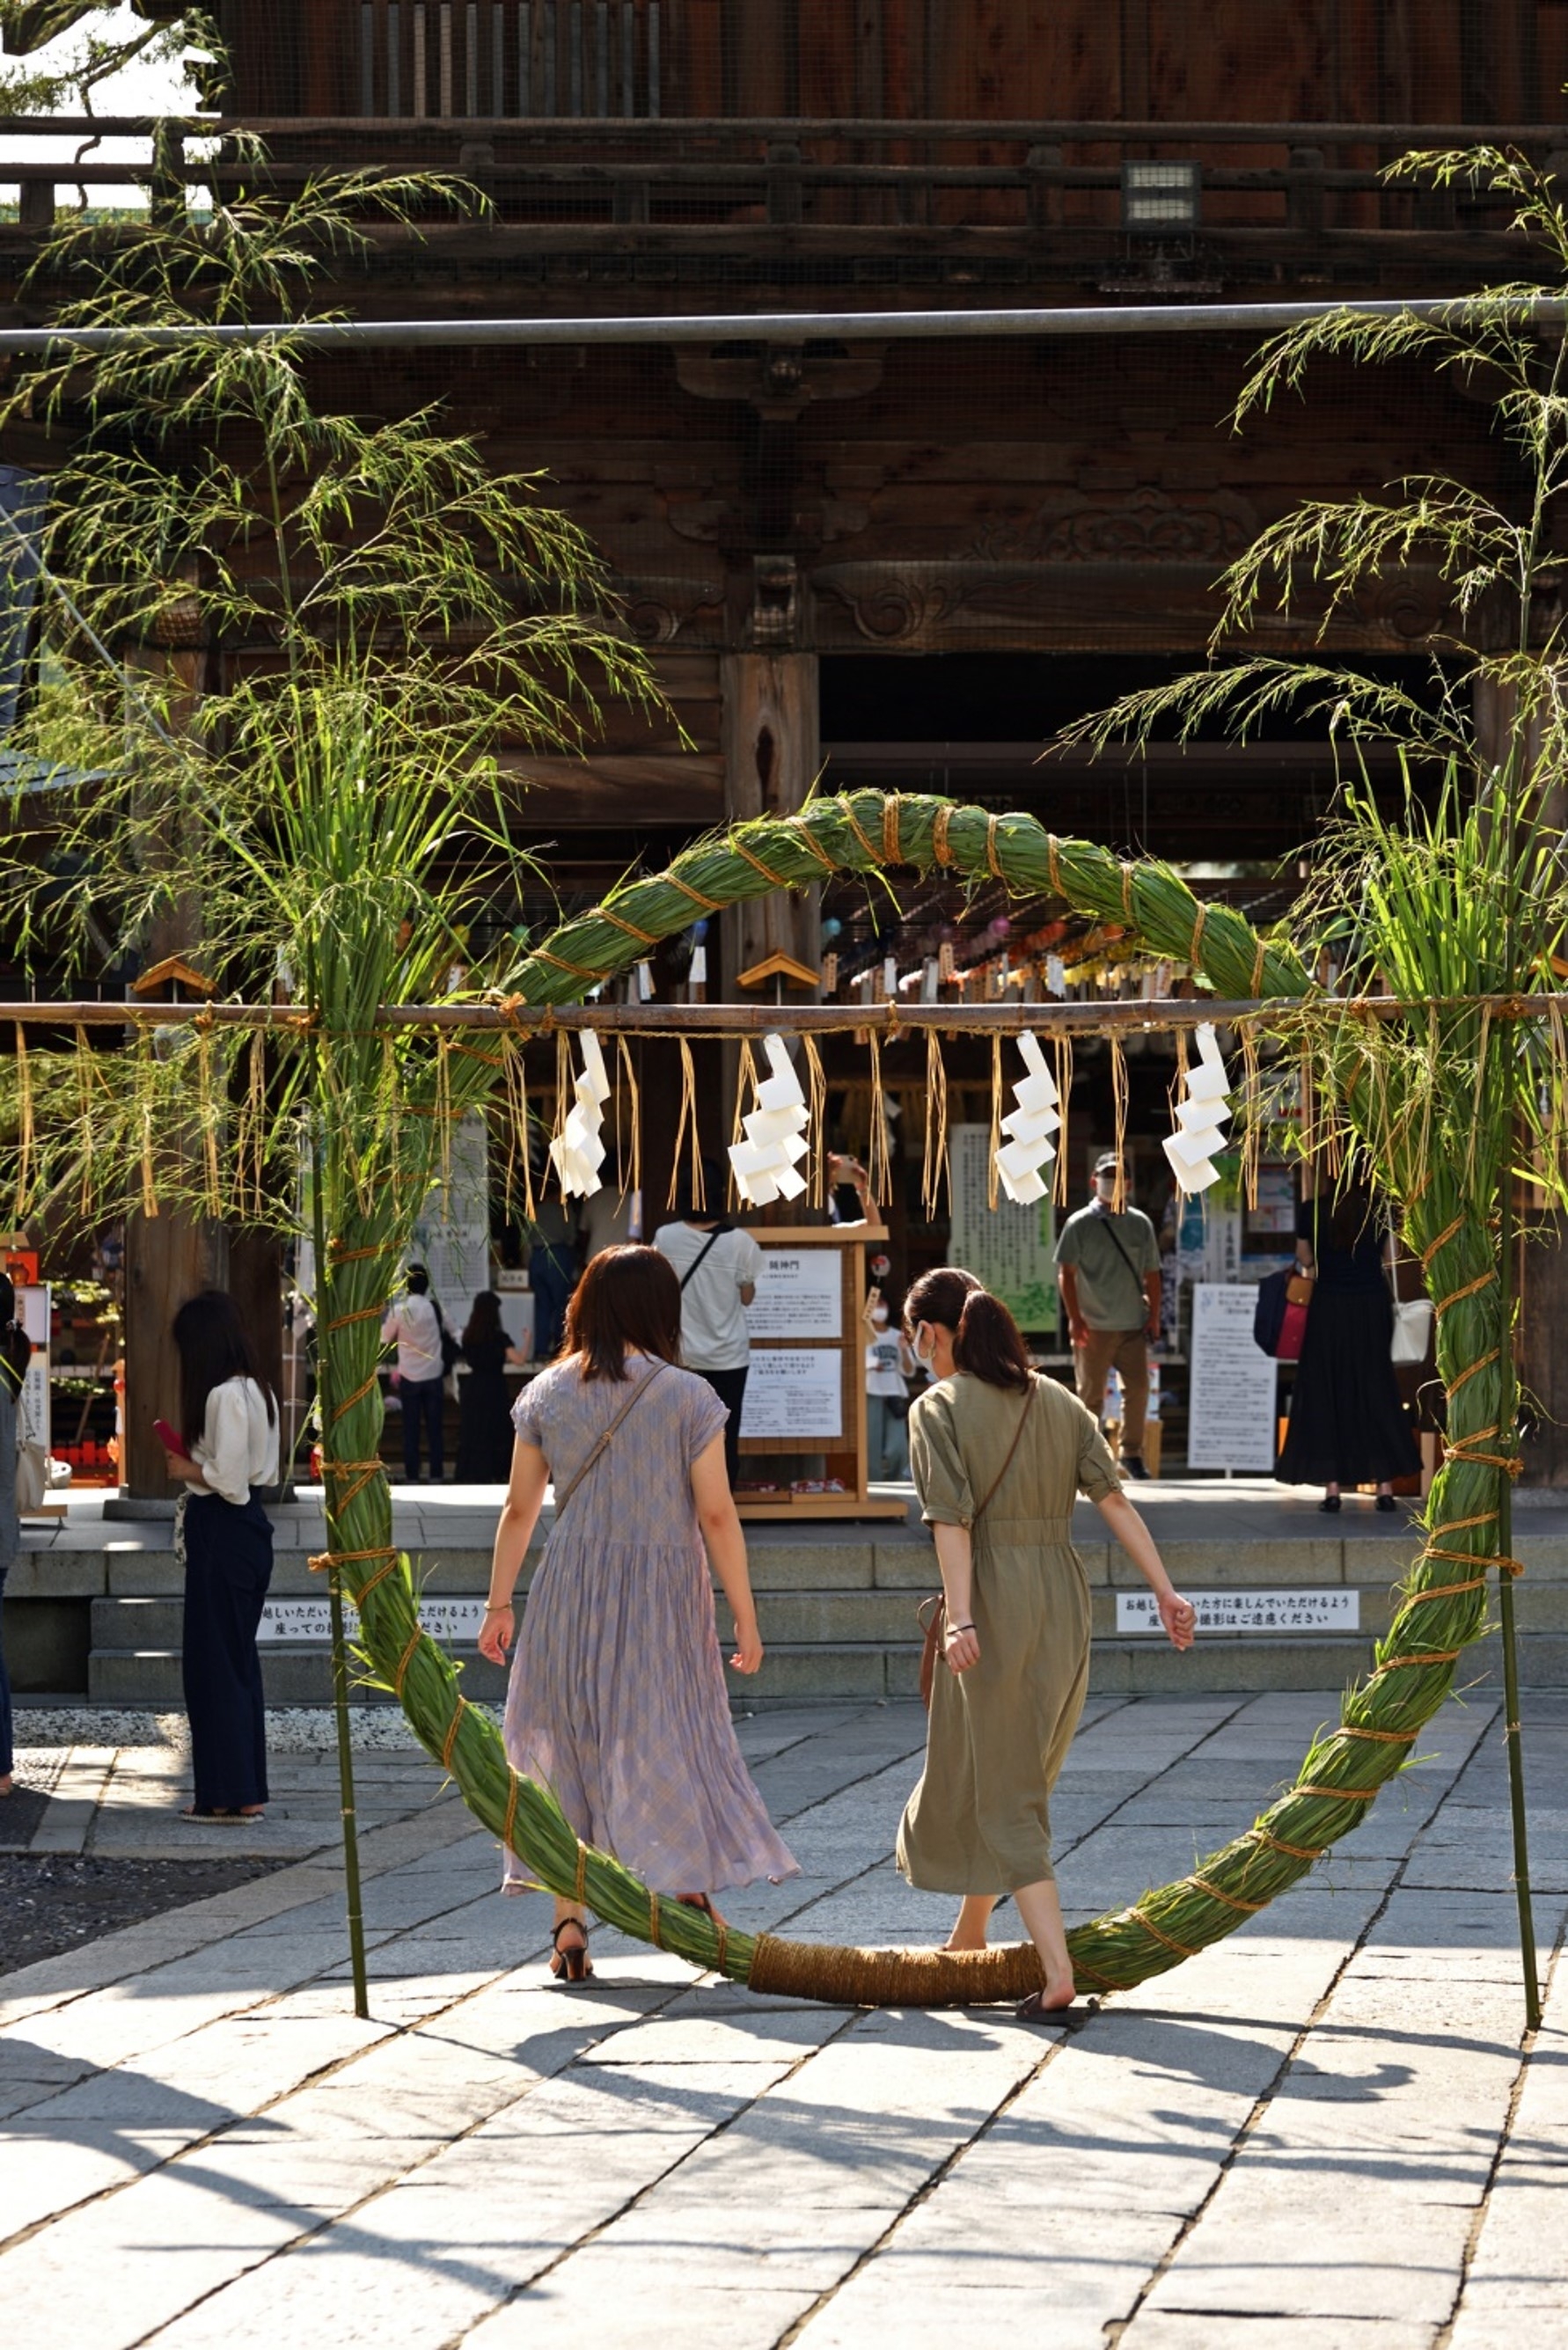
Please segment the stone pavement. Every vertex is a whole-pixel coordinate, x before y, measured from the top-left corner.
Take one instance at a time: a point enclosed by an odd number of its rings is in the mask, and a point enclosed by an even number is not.
[[[329,1757],[285,1755],[286,1825],[320,1848],[263,1879],[0,1980],[0,2299],[7,2339],[95,2350],[226,2350],[235,2339],[412,2350],[571,2343],[639,2350],[684,2335],[741,2350],[949,2349],[1019,2329],[1036,2350],[1557,2350],[1568,2331],[1568,1974],[1558,1957],[1568,1899],[1568,1700],[1552,1692],[1526,1702],[1539,1930],[1550,1980],[1545,2028],[1524,2046],[1498,1710],[1490,1696],[1446,1710],[1407,1774],[1305,1886],[1215,1950],[1104,2007],[1073,2035],[1017,2025],[1008,2012],[856,2012],[757,1999],[607,1933],[596,1935],[597,1983],[572,1994],[547,1986],[545,1901],[496,1897],[496,1854],[430,1768],[393,1753],[360,1757],[380,1822],[364,1838],[374,2021],[349,2012]],[[1298,1694],[1093,1701],[1054,1804],[1064,1897],[1075,1916],[1134,1897],[1244,1823],[1293,1768],[1333,1698]],[[805,1874],[729,1899],[734,1921],[839,1939],[931,1939],[950,1907],[904,1888],[888,1850],[923,1737],[918,1709],[877,1707],[755,1716],[740,1733]],[[99,1828],[173,1838],[174,1775],[145,1753],[107,1771]]]

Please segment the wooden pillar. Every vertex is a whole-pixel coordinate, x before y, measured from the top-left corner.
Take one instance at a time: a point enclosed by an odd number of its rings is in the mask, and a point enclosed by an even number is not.
[[[793,814],[804,805],[820,768],[819,679],[816,655],[793,651],[747,651],[726,655],[721,662],[722,728],[726,817],[732,822],[757,816]],[[721,920],[722,993],[725,1000],[735,1000],[735,974],[779,951],[816,970],[821,961],[820,886],[815,885],[801,893],[776,892],[725,911]]]
[[[724,113],[736,117],[777,119],[798,112],[798,14],[794,0],[724,0],[722,26]]]
[[[283,1249],[278,1235],[254,1227],[234,1229],[230,1237],[227,1285],[238,1309],[262,1378],[280,1399],[284,1396]]]
[[[1120,115],[1129,120],[1148,120],[1155,109],[1150,74],[1150,34],[1148,0],[1121,0],[1120,21]]]
[[[125,1258],[125,1419],[120,1480],[130,1497],[168,1501],[172,1495],[163,1447],[151,1428],[155,1418],[179,1419],[179,1367],[171,1333],[172,1315],[185,1300],[203,1288],[226,1286],[229,1269],[228,1234],[223,1224],[164,1208],[154,1217],[136,1211],[127,1218]],[[145,970],[175,954],[200,967],[205,959],[202,910],[187,877],[199,862],[198,845],[185,832],[169,831],[149,844],[150,862],[164,861],[185,879],[141,941]],[[192,727],[204,691],[209,655],[203,645],[166,642],[127,649],[128,667],[173,682],[177,690],[167,709],[171,721],[181,732]],[[159,1164],[177,1180],[164,1188],[177,1191],[184,1170],[195,1168],[201,1151],[194,1116],[189,1122],[158,1137]]]
[[[228,1236],[221,1223],[165,1213],[151,1220],[138,1211],[128,1219],[126,1238],[125,1425],[121,1480],[131,1498],[171,1500],[177,1491],[169,1480],[163,1447],[151,1428],[155,1417],[179,1421],[180,1367],[170,1328],[179,1305],[203,1288],[227,1286],[229,1265]]]

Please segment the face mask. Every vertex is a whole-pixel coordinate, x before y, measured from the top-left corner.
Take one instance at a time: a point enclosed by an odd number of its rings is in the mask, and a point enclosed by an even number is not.
[[[874,1325],[877,1326],[883,1326],[888,1322],[888,1310],[885,1307],[877,1307],[873,1309],[871,1318]]]
[[[930,1345],[929,1348],[922,1348],[919,1327],[912,1343],[912,1348],[916,1361],[923,1367],[930,1368],[934,1358],[934,1330],[930,1336]],[[919,1326],[927,1328],[930,1326]]]
[[[1097,1197],[1104,1202],[1108,1204],[1115,1197],[1115,1176],[1096,1176],[1095,1186]]]

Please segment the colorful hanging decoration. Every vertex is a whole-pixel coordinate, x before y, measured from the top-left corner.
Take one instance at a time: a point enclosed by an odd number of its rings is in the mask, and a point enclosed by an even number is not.
[[[580,1035],[583,1066],[574,1084],[575,1101],[559,1133],[549,1146],[549,1157],[556,1169],[563,1197],[590,1196],[601,1188],[600,1168],[607,1153],[600,1131],[604,1107],[612,1090],[598,1039],[592,1031],[585,1029]]]
[[[1022,1032],[1016,1041],[1027,1073],[1012,1088],[1016,1107],[1000,1122],[1011,1139],[994,1152],[994,1170],[1010,1201],[1027,1205],[1044,1197],[1047,1186],[1038,1170],[1056,1155],[1054,1138],[1061,1126],[1058,1087],[1033,1032]]]
[[[732,1145],[729,1151],[736,1189],[742,1200],[751,1205],[765,1205],[778,1199],[795,1200],[805,1192],[807,1183],[797,1164],[806,1157],[808,1116],[800,1082],[781,1035],[770,1033],[763,1038],[763,1048],[773,1075],[755,1083],[755,1107],[742,1120],[745,1139]]]
[[[1199,1193],[1219,1179],[1212,1155],[1227,1139],[1224,1129],[1231,1113],[1229,1100],[1230,1082],[1212,1024],[1203,1024],[1194,1031],[1199,1063],[1186,1072],[1182,1100],[1176,1108],[1177,1131],[1164,1140],[1163,1148],[1179,1191],[1188,1195]]]

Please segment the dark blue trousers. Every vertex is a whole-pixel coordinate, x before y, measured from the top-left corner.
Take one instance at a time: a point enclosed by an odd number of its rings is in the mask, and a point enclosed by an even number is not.
[[[13,1721],[11,1687],[5,1663],[2,1632],[0,1632],[0,1776],[10,1775],[13,1766]],[[9,1566],[0,1566],[0,1611],[3,1611],[5,1585]]]
[[[273,1528],[254,1496],[243,1508],[213,1493],[187,1496],[184,1513],[185,1582],[182,1661],[183,1693],[192,1732],[195,1809],[202,1811],[238,1809],[267,1801],[265,1698],[256,1637],[273,1566]]]
[[[530,1254],[529,1280],[535,1301],[535,1358],[542,1364],[555,1359],[562,1344],[566,1312],[577,1277],[575,1260],[568,1249],[536,1245]]]
[[[419,1382],[401,1378],[398,1390],[401,1406],[405,1482],[417,1482],[420,1475],[420,1439],[421,1427],[425,1433],[431,1481],[441,1483],[444,1475],[443,1434],[445,1385],[443,1375]]]

